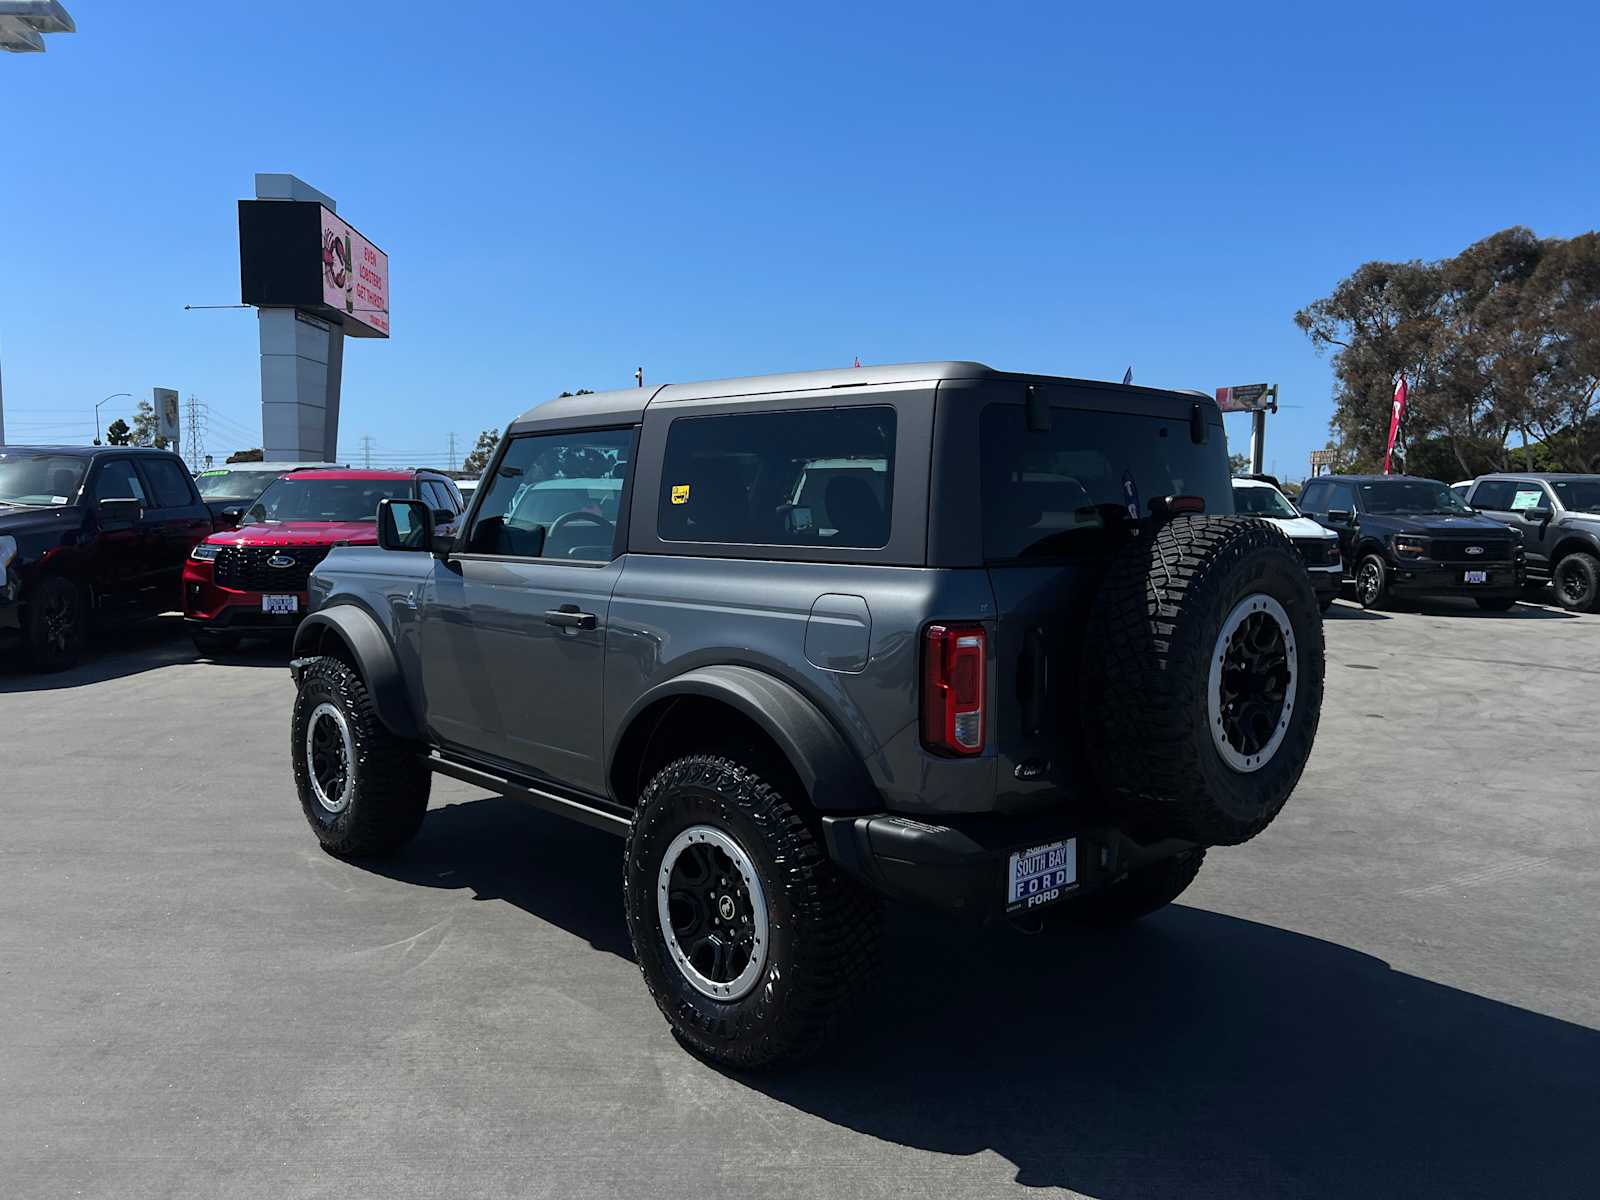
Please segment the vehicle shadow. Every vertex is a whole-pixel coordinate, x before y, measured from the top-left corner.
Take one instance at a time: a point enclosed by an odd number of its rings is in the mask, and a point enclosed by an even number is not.
[[[116,629],[98,632],[91,637],[79,664],[69,670],[51,673],[35,672],[24,663],[20,648],[0,655],[0,695],[47,691],[86,686],[200,659],[180,616],[170,615]],[[231,665],[285,666],[288,651],[256,655],[248,644],[240,655],[225,658]]]
[[[1177,906],[1114,934],[1025,938],[1006,929],[982,931],[912,911],[891,911],[882,967],[862,1009],[830,1053],[809,1064],[765,1074],[730,1074],[742,1084],[844,1128],[914,1149],[957,1157],[992,1151],[1012,1164],[1021,1185],[1069,1188],[1102,1198],[1259,1197],[1572,1196],[1592,1191],[1594,1130],[1600,1127],[1600,1033],[1395,971],[1377,958],[1313,937],[1184,906]],[[491,797],[435,809],[405,854],[367,869],[424,886],[473,889],[479,899],[502,899],[587,940],[594,948],[632,959],[621,909],[618,839],[549,816],[517,801]]]
[[[1577,614],[1558,608],[1542,607],[1535,601],[1521,600],[1510,609],[1503,612],[1496,612],[1481,609],[1469,599],[1427,598],[1417,602],[1417,610],[1425,615],[1434,616],[1479,618],[1493,620],[1568,620],[1577,618]]]
[[[1323,620],[1362,621],[1385,621],[1392,618],[1383,613],[1360,608],[1355,602],[1336,602],[1323,612]]]

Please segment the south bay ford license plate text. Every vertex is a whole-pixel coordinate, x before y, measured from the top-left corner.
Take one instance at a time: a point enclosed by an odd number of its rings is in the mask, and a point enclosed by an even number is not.
[[[1037,907],[1059,899],[1077,883],[1077,846],[1074,838],[1027,848],[1011,853],[1009,861],[1006,911],[1010,912]]]

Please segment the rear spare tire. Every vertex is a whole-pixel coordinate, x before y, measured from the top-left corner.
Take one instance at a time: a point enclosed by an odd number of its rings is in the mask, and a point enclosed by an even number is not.
[[[1309,578],[1289,542],[1264,520],[1231,516],[1176,517],[1128,546],[1112,561],[1086,628],[1083,710],[1087,715],[1086,741],[1096,776],[1117,807],[1120,821],[1139,836],[1180,838],[1202,844],[1237,844],[1255,836],[1276,816],[1298,781],[1314,741],[1322,701],[1325,663],[1321,615]]]

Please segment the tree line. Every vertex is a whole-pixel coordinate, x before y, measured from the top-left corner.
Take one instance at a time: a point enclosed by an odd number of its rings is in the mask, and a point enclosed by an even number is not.
[[[1540,238],[1524,227],[1502,230],[1441,261],[1366,262],[1327,295],[1296,312],[1295,322],[1320,352],[1330,353],[1335,381],[1330,447],[1341,454],[1340,470],[1381,470],[1396,380],[1404,375],[1410,395],[1400,443],[1408,473],[1449,479],[1508,469],[1600,471],[1600,234],[1591,231],[1570,239]]]

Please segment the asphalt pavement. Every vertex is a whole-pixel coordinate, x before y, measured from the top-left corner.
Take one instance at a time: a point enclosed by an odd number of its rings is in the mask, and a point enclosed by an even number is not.
[[[915,913],[895,913],[878,987],[832,1056],[791,1073],[734,1077],[694,1060],[671,1039],[633,964],[620,905],[620,841],[442,779],[420,836],[399,858],[376,867],[345,864],[320,852],[295,802],[286,743],[292,691],[282,646],[201,662],[173,622],[117,638],[71,674],[38,677],[0,666],[0,1195],[21,1199],[173,1197],[899,1197],[1079,1194],[1102,1198],[1594,1196],[1600,1115],[1599,620],[1523,604],[1504,616],[1459,606],[1369,615],[1341,601],[1326,622],[1330,669],[1321,732],[1302,785],[1277,823],[1248,846],[1214,851],[1183,902],[1121,934],[1072,938],[983,935]]]

